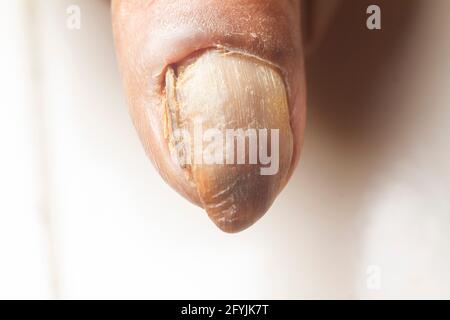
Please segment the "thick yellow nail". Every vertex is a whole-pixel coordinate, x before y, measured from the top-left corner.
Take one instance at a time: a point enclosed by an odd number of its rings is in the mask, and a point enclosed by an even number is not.
[[[292,158],[293,142],[286,88],[281,74],[277,68],[268,62],[247,54],[216,49],[211,49],[195,55],[179,64],[170,66],[166,73],[165,115],[166,127],[166,139],[173,158],[184,170],[185,176],[195,187],[202,205],[217,226],[227,232],[237,232],[250,226],[266,212],[286,182]]]

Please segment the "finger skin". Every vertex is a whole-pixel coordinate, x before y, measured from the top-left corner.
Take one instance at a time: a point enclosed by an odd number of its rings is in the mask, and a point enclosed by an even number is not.
[[[130,0],[124,1],[114,0],[112,4],[113,27],[118,58],[132,119],[145,149],[148,155],[164,179],[180,193],[194,203],[201,206],[196,187],[186,179],[181,168],[171,161],[167,143],[164,138],[164,106],[162,102],[164,93],[164,76],[168,66],[182,61],[195,52],[211,48],[226,48],[252,55],[270,62],[279,68],[286,85],[289,107],[290,123],[293,135],[293,153],[288,178],[297,164],[303,139],[306,105],[302,39],[300,18],[301,14],[300,1],[292,0],[190,0]]]
[[[322,39],[329,27],[335,15],[342,3],[342,0],[302,0],[302,20],[303,42],[306,54],[308,55],[312,54],[319,45]]]

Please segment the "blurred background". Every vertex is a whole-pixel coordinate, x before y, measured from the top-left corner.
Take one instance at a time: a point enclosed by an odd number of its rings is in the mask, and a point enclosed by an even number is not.
[[[293,178],[267,214],[254,227],[235,235],[221,233],[201,211],[166,186],[146,157],[128,116],[114,54],[108,1],[80,0],[0,0],[0,38],[2,49],[0,60],[0,86],[2,95],[0,113],[0,298],[76,299],[81,298],[295,299],[308,298],[450,298],[450,89],[450,39],[448,35],[450,4],[449,0],[345,0],[321,47],[308,60],[309,111],[306,137],[301,162]],[[369,31],[366,27],[366,7],[378,3],[382,14],[382,31]],[[78,5],[81,15],[80,29],[67,28],[68,7]]]

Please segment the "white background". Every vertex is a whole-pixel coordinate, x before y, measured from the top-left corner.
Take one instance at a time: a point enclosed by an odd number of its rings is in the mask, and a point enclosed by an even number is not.
[[[395,298],[450,298],[450,125],[450,72],[449,1],[347,1],[322,46],[308,61],[309,107],[308,125],[301,163],[292,179],[266,216],[250,229],[236,235],[224,234],[214,227],[201,210],[179,196],[164,183],[146,158],[128,117],[115,60],[107,1],[1,0],[0,23],[0,87],[0,298]],[[376,2],[382,7],[382,31],[368,31],[365,27],[365,7]],[[81,30],[66,29],[66,9],[71,4],[79,5],[82,13]]]

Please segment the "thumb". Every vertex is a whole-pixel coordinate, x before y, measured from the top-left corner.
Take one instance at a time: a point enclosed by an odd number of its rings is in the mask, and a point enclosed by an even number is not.
[[[190,0],[135,0],[123,1],[115,0],[112,4],[113,26],[119,63],[132,119],[147,153],[163,178],[182,195],[203,208],[218,227],[227,232],[237,232],[251,225],[267,211],[290,177],[298,159],[303,139],[306,104],[302,41],[301,40],[300,1],[284,0]]]

